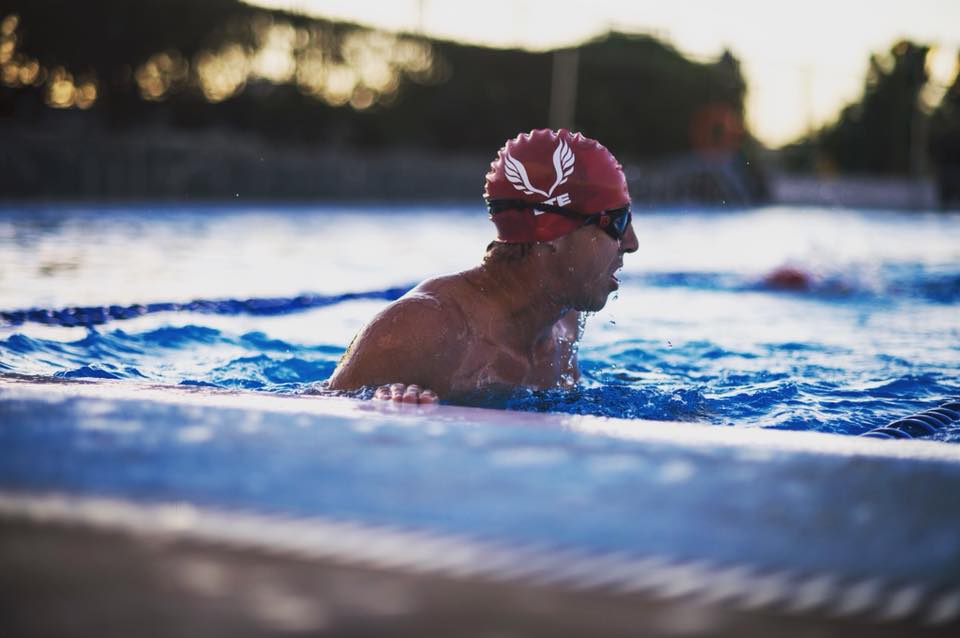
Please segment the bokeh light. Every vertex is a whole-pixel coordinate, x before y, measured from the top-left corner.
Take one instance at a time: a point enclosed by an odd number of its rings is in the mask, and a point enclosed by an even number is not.
[[[40,72],[41,68],[37,60],[28,60],[19,68],[19,83],[24,86],[35,84],[41,76]]]
[[[249,83],[259,81],[280,85],[293,84],[302,94],[335,107],[349,106],[357,110],[366,110],[377,104],[392,104],[404,79],[423,84],[440,82],[445,78],[444,66],[438,61],[430,43],[423,39],[360,28],[343,31],[328,23],[314,23],[303,27],[261,12],[228,24],[219,35],[211,34],[220,44],[203,49],[189,59],[176,49],[167,49],[153,54],[133,67],[132,77],[141,97],[148,101],[162,101],[183,90],[195,90],[211,103],[218,103],[240,94]],[[37,60],[18,52],[20,17],[12,13],[0,21],[0,80],[6,86],[15,88],[45,84],[44,97],[46,103],[55,108],[90,108],[98,98],[100,80],[92,73],[85,74],[83,83],[75,79],[77,72],[62,65],[47,69]]]
[[[443,66],[438,64],[430,43],[424,40],[360,28],[341,33],[328,24],[318,23],[303,27],[261,13],[228,29],[227,33],[249,35],[249,45],[240,36],[229,39],[218,48],[201,51],[193,59],[193,81],[209,102],[220,102],[239,94],[252,81],[264,81],[274,84],[293,84],[303,94],[335,107],[350,106],[357,110],[366,110],[375,104],[391,104],[404,78],[420,83],[431,83],[443,78]],[[155,100],[163,99],[190,75],[188,63],[170,51],[151,57],[137,72],[137,82],[145,98]]]
[[[63,67],[56,67],[51,71],[49,81],[47,87],[45,98],[48,105],[57,108],[69,108],[75,105],[76,92],[76,88],[73,81],[73,76]]]
[[[172,91],[183,87],[189,78],[189,64],[179,52],[174,50],[170,50],[153,55],[143,64],[136,69],[134,77],[143,98],[152,101],[164,100]]]
[[[54,108],[64,109],[74,107],[82,109],[90,108],[97,99],[97,79],[93,73],[85,74],[80,83],[76,84],[72,73],[62,66],[57,66],[49,71],[36,59],[17,51],[18,39],[17,31],[20,26],[20,17],[14,13],[4,17],[0,24],[0,80],[6,87],[17,88],[44,85],[44,102]]]
[[[5,86],[16,87],[20,85],[20,62],[24,62],[22,56],[17,56],[16,52],[17,44],[17,36],[16,32],[19,22],[19,18],[15,13],[5,17],[0,23],[0,78]]]
[[[81,80],[75,88],[74,93],[74,102],[77,107],[81,109],[88,109],[96,102],[98,92],[96,80],[92,77]]]
[[[5,36],[12,36],[16,30],[19,23],[19,16],[16,14],[12,14],[5,17],[0,24],[0,35]]]
[[[250,54],[250,71],[252,76],[261,78],[277,84],[287,83],[294,77],[296,70],[296,60],[294,54],[297,35],[293,25],[288,23],[275,23],[271,20],[261,18],[254,21],[254,31],[258,44],[258,48]]]
[[[243,89],[250,74],[249,58],[243,48],[238,44],[228,44],[216,52],[204,51],[197,55],[195,59],[195,67],[201,90],[208,101],[216,103],[228,99]]]

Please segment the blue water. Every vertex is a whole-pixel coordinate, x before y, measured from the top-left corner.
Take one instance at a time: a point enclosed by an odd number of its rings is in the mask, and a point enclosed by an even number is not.
[[[636,222],[641,248],[627,257],[621,290],[603,311],[590,319],[580,352],[583,381],[574,391],[519,391],[508,397],[475,397],[478,404],[519,410],[561,412],[856,434],[960,395],[960,215],[841,210],[770,208],[734,211],[677,210],[639,213]],[[0,374],[75,379],[106,379],[290,393],[312,392],[331,373],[350,338],[379,309],[423,277],[474,265],[492,233],[480,207],[341,206],[319,207],[77,207],[59,206],[6,207],[0,216]],[[771,271],[787,266],[809,274],[803,286],[785,287],[769,279]],[[960,431],[938,433],[942,440],[960,442]]]

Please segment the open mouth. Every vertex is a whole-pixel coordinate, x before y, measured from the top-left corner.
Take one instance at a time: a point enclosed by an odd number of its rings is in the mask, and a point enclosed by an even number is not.
[[[619,287],[620,281],[618,274],[623,265],[619,262],[611,272],[609,277],[612,283],[617,287]]]

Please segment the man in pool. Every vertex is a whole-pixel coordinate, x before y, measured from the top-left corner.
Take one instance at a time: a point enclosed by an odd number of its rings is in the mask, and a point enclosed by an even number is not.
[[[486,176],[484,197],[498,237],[490,243],[479,267],[429,279],[380,312],[354,339],[327,384],[332,389],[352,390],[363,386],[378,386],[374,398],[412,403],[431,403],[489,389],[570,387],[580,378],[576,352],[583,328],[581,313],[600,310],[619,283],[614,273],[622,267],[624,253],[635,252],[639,244],[631,224],[630,199],[622,167],[604,146],[575,132],[539,129],[507,141]]]

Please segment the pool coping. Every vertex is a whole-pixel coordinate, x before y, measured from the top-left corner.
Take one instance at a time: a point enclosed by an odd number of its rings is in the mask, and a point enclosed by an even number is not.
[[[76,538],[82,531],[103,539],[119,534],[122,538],[195,545],[208,557],[223,549],[270,558],[282,556],[317,565],[331,564],[398,574],[419,574],[435,585],[447,578],[469,583],[499,583],[533,590],[595,596],[662,607],[676,605],[685,610],[705,608],[756,619],[772,613],[778,622],[865,623],[870,627],[950,628],[960,621],[960,579],[954,584],[894,581],[879,572],[856,578],[783,569],[763,569],[745,562],[725,563],[623,552],[595,553],[576,548],[514,544],[446,532],[402,528],[315,515],[300,517],[250,511],[227,510],[188,502],[147,502],[135,499],[51,491],[19,491],[0,487],[0,529],[6,533],[23,523]],[[514,426],[561,429],[581,434],[692,448],[734,448],[762,455],[773,450],[810,454],[960,464],[960,447],[937,441],[881,440],[835,434],[738,428],[704,424],[631,420],[583,415],[529,413],[451,406],[418,406],[326,396],[278,396],[265,393],[170,387],[119,381],[70,381],[0,377],[0,401],[22,399],[56,402],[78,398],[109,403],[131,401],[335,417],[356,420],[388,420],[413,426],[426,421],[489,427]]]
[[[681,421],[663,421],[558,413],[540,413],[447,405],[413,405],[390,401],[366,400],[323,394],[278,395],[273,393],[139,383],[126,380],[103,380],[91,381],[17,375],[0,375],[0,398],[41,398],[53,401],[65,400],[71,397],[120,401],[145,400],[169,404],[202,406],[357,419],[385,417],[401,421],[427,419],[448,424],[467,423],[496,427],[504,425],[554,428],[627,440],[675,444],[687,447],[724,447],[805,452],[835,455],[927,460],[960,464],[960,444],[928,440],[887,440],[833,433],[730,426]]]

